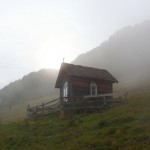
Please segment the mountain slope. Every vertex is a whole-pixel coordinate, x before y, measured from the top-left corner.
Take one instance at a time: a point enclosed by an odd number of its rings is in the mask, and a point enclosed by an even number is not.
[[[25,76],[21,79],[9,84],[9,85],[0,90],[0,113],[4,115],[1,115],[7,117],[6,113],[7,114],[11,114],[13,113],[17,114],[18,111],[23,112],[25,112],[25,107],[29,104],[33,105],[37,104],[41,104],[43,101],[47,101],[53,98],[58,97],[58,90],[54,89],[56,88],[54,87],[58,72],[57,70],[52,70],[44,69],[37,72],[33,72]]]
[[[73,62],[73,63],[95,67],[107,69],[120,81],[120,85],[121,85],[128,88],[129,87],[134,87],[145,85],[149,79],[150,73],[149,64],[150,66],[150,58],[149,60],[150,52],[150,21],[146,21],[138,25],[126,27],[118,31],[113,35],[106,41],[99,46],[92,50],[84,54],[82,54],[76,58]]]

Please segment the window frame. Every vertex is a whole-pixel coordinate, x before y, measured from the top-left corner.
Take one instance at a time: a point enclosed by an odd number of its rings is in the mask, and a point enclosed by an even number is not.
[[[68,82],[66,81],[66,82],[65,81],[63,86],[63,100],[67,102],[68,101],[68,98],[66,98],[66,97],[68,97]],[[65,97],[65,98],[64,98]]]
[[[95,82],[91,82],[90,85],[90,94],[93,95],[97,95],[97,84]],[[94,93],[93,90],[93,86],[94,88]]]

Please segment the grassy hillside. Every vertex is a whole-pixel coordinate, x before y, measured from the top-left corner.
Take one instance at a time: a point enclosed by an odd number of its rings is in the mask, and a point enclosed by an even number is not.
[[[40,99],[35,99],[28,101],[24,101],[21,103],[17,102],[19,103],[11,106],[12,107],[6,106],[8,107],[1,107],[0,110],[0,119],[3,121],[8,121],[23,120],[23,119],[26,115],[26,109],[29,103],[30,106],[34,106],[42,104],[44,102],[48,102],[59,97],[58,96],[57,94],[53,94],[55,95],[39,98]]]
[[[105,110],[101,112],[90,114],[84,114],[76,115],[72,121],[68,119],[60,119],[58,114],[42,117],[37,119],[33,119],[29,121],[23,121],[4,123],[0,123],[0,149],[5,150],[9,149],[12,150],[62,150],[112,150],[148,150],[150,147],[150,97],[150,93],[148,89],[144,91],[138,92],[133,91],[129,93],[128,104],[114,108]]]

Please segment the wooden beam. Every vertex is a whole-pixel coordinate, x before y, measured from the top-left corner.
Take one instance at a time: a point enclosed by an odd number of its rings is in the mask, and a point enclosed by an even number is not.
[[[107,93],[109,94],[104,94],[90,95],[85,95],[84,98],[95,98],[99,97],[112,96],[125,96],[126,93]]]

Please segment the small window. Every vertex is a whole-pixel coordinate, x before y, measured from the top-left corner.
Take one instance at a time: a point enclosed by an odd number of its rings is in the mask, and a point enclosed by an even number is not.
[[[97,95],[97,86],[95,82],[91,82],[90,85],[90,91],[91,95]]]
[[[65,96],[64,101],[68,101],[67,96],[68,98],[68,82],[65,82],[63,88],[63,96],[64,98]]]

